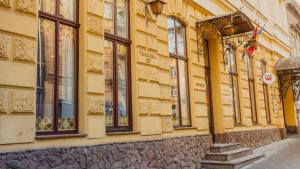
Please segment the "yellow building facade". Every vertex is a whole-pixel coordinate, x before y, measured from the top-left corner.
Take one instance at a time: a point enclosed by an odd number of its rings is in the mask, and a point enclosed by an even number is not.
[[[182,139],[192,144],[201,147],[201,154],[196,154],[203,158],[206,151],[213,141],[228,143],[238,142],[251,147],[256,147],[281,139],[285,134],[285,118],[277,78],[274,83],[267,85],[263,83],[262,77],[264,73],[270,72],[276,75],[275,64],[278,59],[289,57],[291,52],[288,37],[288,26],[286,20],[284,1],[232,0],[167,0],[161,15],[154,16],[144,0],[91,0],[55,1],[46,1],[42,4],[36,0],[0,0],[0,153],[37,149],[100,145],[113,146],[117,144],[146,142],[150,144],[167,140],[171,147]],[[243,55],[243,45],[233,48],[234,56],[224,57],[225,50],[223,40],[219,33],[204,35],[199,40],[198,22],[215,16],[233,13],[238,10],[242,11],[254,25],[258,23],[265,26],[265,31],[259,36],[257,49],[252,60]],[[174,151],[186,151],[190,148],[176,147]],[[231,42],[240,43],[239,38],[233,38]],[[234,73],[232,66],[237,69]]]

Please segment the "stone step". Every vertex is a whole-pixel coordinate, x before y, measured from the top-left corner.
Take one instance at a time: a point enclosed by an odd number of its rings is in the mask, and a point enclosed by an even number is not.
[[[235,150],[241,148],[241,145],[238,143],[230,143],[226,144],[213,144],[210,149],[210,152],[219,153],[229,151]]]
[[[223,161],[227,161],[232,160],[243,157],[254,154],[253,153],[253,149],[251,148],[240,148],[240,149],[229,151],[219,153],[209,152],[207,153],[206,158],[208,160]]]
[[[264,157],[264,154],[254,154],[240,158],[228,161],[220,161],[206,160],[202,161],[202,168],[205,169],[239,169],[254,162],[255,161],[260,159]]]

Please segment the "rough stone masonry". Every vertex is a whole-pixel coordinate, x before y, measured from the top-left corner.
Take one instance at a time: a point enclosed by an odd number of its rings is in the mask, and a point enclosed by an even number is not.
[[[195,169],[201,168],[201,162],[210,146],[212,144],[210,135],[198,135],[194,136],[191,136],[148,141],[129,142],[123,143],[109,144],[81,147],[57,148],[24,151],[20,152],[4,153],[0,153],[0,169],[48,169],[52,168],[57,169],[75,169],[79,168],[96,169],[120,169],[124,168],[135,169]]]

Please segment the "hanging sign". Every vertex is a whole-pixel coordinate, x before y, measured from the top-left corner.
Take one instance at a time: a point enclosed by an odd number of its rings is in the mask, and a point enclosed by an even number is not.
[[[265,73],[263,76],[263,82],[266,84],[271,84],[275,82],[275,78],[276,78],[274,74],[270,73]]]

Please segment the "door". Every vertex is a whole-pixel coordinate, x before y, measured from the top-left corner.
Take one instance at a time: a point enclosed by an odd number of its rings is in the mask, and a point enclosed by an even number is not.
[[[215,143],[214,126],[213,107],[212,100],[211,82],[211,71],[209,55],[209,47],[208,40],[203,40],[203,52],[205,68],[205,74],[206,92],[206,96],[207,110],[209,121],[209,130],[212,136],[213,143],[214,141]]]

